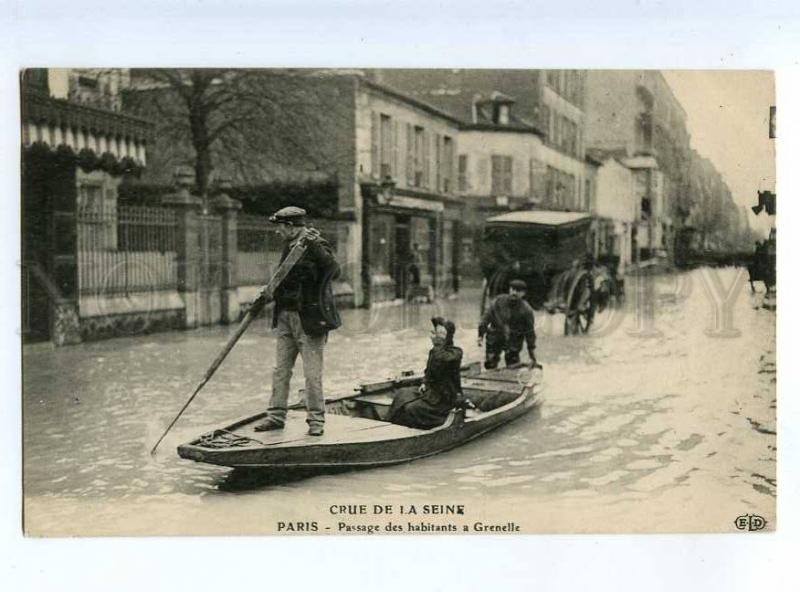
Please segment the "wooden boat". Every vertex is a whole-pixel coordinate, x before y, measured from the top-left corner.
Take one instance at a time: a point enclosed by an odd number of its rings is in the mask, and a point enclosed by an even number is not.
[[[326,401],[326,415],[325,434],[320,437],[306,436],[305,410],[301,403],[290,407],[285,428],[277,431],[255,432],[253,427],[264,417],[264,413],[244,418],[223,428],[214,430],[178,447],[178,454],[183,458],[212,464],[249,469],[323,469],[374,467],[402,463],[446,451],[482,435],[524,414],[539,403],[542,389],[540,371],[506,369],[481,372],[479,363],[462,368],[462,384],[464,395],[475,405],[475,409],[457,409],[452,411],[443,425],[429,430],[411,428],[390,423],[385,420],[394,396],[406,389],[418,389],[423,376],[406,373],[398,379],[361,385],[354,394]]]

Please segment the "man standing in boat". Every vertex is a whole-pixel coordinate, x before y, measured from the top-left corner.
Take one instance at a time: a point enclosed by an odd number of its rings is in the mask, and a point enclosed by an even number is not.
[[[323,353],[329,331],[341,326],[330,283],[338,274],[340,269],[330,246],[320,235],[318,231],[306,225],[306,211],[301,208],[290,206],[279,210],[269,218],[286,242],[282,253],[281,262],[285,259],[293,246],[304,239],[307,250],[272,294],[264,294],[267,300],[274,300],[273,327],[277,333],[276,362],[273,376],[272,391],[266,419],[255,427],[256,431],[283,429],[286,419],[291,376],[298,354],[302,357],[305,377],[305,404],[307,412],[308,434],[312,436],[322,436],[324,431],[324,399],[322,382],[323,364]]]
[[[516,279],[510,282],[509,293],[497,296],[482,317],[478,330],[478,345],[482,347],[485,336],[486,340],[485,369],[497,368],[501,355],[504,351],[506,367],[520,367],[520,350],[526,341],[531,367],[538,365],[535,357],[536,337],[534,327],[534,310],[524,299],[527,287],[524,281]]]

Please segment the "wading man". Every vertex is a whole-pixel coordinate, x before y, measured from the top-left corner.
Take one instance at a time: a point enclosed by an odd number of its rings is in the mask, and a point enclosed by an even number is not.
[[[536,337],[534,329],[534,311],[524,299],[527,287],[524,281],[516,279],[510,282],[509,293],[497,296],[482,317],[478,330],[478,345],[482,346],[485,335],[486,339],[485,369],[493,369],[497,367],[502,353],[505,352],[505,362],[507,367],[520,367],[520,353],[524,340],[527,345],[531,368],[537,364],[535,356]]]
[[[291,206],[280,209],[270,219],[286,242],[281,259],[285,259],[293,246],[302,239],[307,244],[307,250],[272,294],[265,294],[267,300],[274,300],[273,326],[277,334],[276,357],[271,396],[266,419],[255,427],[256,431],[283,429],[286,419],[291,376],[298,354],[302,357],[305,377],[305,402],[309,435],[322,436],[324,431],[324,399],[322,382],[323,364],[323,353],[329,331],[338,328],[341,324],[332,293],[331,282],[339,273],[339,267],[331,248],[315,229],[306,226],[306,211],[300,208]]]

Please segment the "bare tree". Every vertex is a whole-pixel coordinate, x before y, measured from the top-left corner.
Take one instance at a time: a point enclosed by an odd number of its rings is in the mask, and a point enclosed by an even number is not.
[[[321,87],[325,79],[313,78],[309,72],[244,69],[143,69],[131,71],[136,80],[135,100],[131,101],[133,108],[155,119],[160,140],[166,149],[190,145],[192,149],[197,192],[203,199],[207,198],[212,171],[220,167],[235,175],[240,182],[252,183],[262,179],[269,166],[281,166],[326,174],[335,170],[335,138],[338,126],[346,123],[345,118],[339,117],[328,93]]]

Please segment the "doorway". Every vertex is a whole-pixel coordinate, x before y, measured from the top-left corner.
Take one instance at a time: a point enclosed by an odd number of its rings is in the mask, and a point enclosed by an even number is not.
[[[394,244],[394,251],[393,255],[394,269],[393,277],[395,285],[395,298],[405,298],[408,292],[409,286],[409,272],[412,262],[410,243],[410,225],[408,216],[397,216],[395,221]]]

